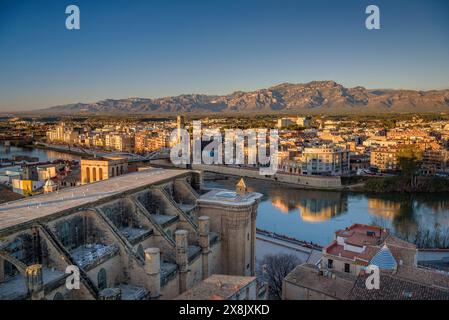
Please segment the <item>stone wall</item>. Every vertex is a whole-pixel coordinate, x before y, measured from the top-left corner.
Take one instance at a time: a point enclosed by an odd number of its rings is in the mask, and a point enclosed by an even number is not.
[[[196,170],[206,171],[228,175],[232,175],[245,177],[265,180],[269,181],[286,183],[299,186],[306,188],[331,189],[342,189],[341,178],[337,176],[332,177],[297,175],[279,172],[272,176],[259,175],[259,170],[245,168],[241,168],[229,166],[207,165],[201,164],[199,165],[192,165],[192,168]]]
[[[219,234],[224,230],[211,228],[212,238],[208,228],[199,228],[185,212],[180,209],[176,201],[171,196],[183,202],[196,202],[197,194],[190,189],[192,181],[179,179],[174,182],[165,181],[155,185],[149,185],[111,198],[103,199],[57,212],[31,224],[18,224],[13,231],[9,229],[4,233],[0,229],[0,238],[7,245],[20,235],[30,237],[40,236],[39,241],[34,241],[40,250],[28,249],[37,255],[22,262],[25,266],[40,263],[45,267],[53,268],[64,273],[66,266],[75,262],[75,249],[88,249],[101,244],[111,246],[115,249],[103,255],[92,254],[92,259],[85,264],[80,264],[81,275],[83,280],[81,290],[67,291],[63,282],[57,286],[46,286],[47,291],[45,298],[86,299],[98,297],[98,274],[103,268],[106,272],[107,287],[115,287],[122,283],[145,288],[150,290],[155,288],[154,273],[148,271],[148,261],[139,254],[144,250],[158,248],[161,262],[179,263],[177,269],[159,289],[150,292],[151,298],[167,299],[179,296],[181,290],[189,289],[211,274],[225,272],[229,270],[240,275],[247,274],[246,265],[250,265],[254,252],[252,241],[254,231],[256,203],[247,206],[239,207],[235,210],[218,206],[210,212],[215,214],[214,221],[224,219],[225,227],[233,230],[230,234],[226,234],[227,244],[223,248]],[[195,251],[188,259],[179,259],[179,246],[175,246],[174,234],[181,232],[185,235],[185,245],[201,247],[201,251]],[[119,229],[124,227],[143,228],[153,231],[132,242]],[[162,226],[154,221],[154,206],[159,209],[158,213],[178,217],[170,220]],[[200,176],[195,172],[198,181],[195,185],[200,184]],[[230,269],[234,265],[238,266],[235,272]],[[202,216],[201,223],[208,218]],[[148,213],[144,206],[153,211]],[[1,273],[0,282],[5,280]],[[171,236],[166,236],[169,228]],[[168,193],[164,186],[168,186]]]

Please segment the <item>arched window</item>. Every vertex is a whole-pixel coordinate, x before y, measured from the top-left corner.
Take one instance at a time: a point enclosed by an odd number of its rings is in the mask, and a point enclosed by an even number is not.
[[[58,292],[54,295],[53,300],[64,300],[64,296],[59,292]]]
[[[142,258],[143,261],[145,258],[144,250],[142,245],[140,244],[137,249],[137,255]]]
[[[123,164],[120,168],[121,175],[122,174],[124,173],[123,166]]]
[[[94,168],[96,167],[92,168],[92,173],[94,183],[96,180],[97,182],[96,168]]]
[[[92,182],[90,180],[90,168],[88,167],[86,167],[86,182],[88,183]]]
[[[97,278],[98,276],[98,288],[99,290],[103,290],[103,289],[107,288],[107,274],[105,269],[103,267],[99,272]]]
[[[111,169],[112,172],[111,176],[114,177],[115,175],[115,167],[112,167],[112,171]]]
[[[101,168],[99,168],[99,180],[102,180],[103,178],[103,169]]]
[[[60,231],[60,239],[63,245],[67,247],[71,247],[70,226],[68,221],[64,221],[62,225]]]

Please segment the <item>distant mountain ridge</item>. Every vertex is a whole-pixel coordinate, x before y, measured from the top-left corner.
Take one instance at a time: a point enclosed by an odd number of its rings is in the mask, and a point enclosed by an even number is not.
[[[268,88],[247,92],[238,91],[227,95],[186,94],[177,96],[153,99],[139,98],[115,99],[107,99],[92,103],[79,103],[62,105],[40,110],[38,112],[57,114],[102,113],[135,113],[139,114],[195,112],[199,113],[220,112],[304,112],[314,111],[323,112],[329,111],[338,112],[434,112],[449,111],[449,89],[424,91],[383,89],[368,89],[361,87],[347,88],[333,81],[313,81],[305,84],[297,84],[285,83]]]

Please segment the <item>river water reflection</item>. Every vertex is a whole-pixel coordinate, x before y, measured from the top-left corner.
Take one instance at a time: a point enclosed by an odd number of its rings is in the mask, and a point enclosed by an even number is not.
[[[385,195],[374,195],[313,190],[303,190],[257,180],[247,179],[247,185],[250,191],[256,191],[265,194],[258,209],[257,227],[263,229],[283,234],[322,245],[326,245],[333,239],[335,231],[355,223],[373,224],[389,228],[397,235],[403,239],[416,243],[420,247],[449,247],[449,197],[445,195],[436,195],[432,194],[418,195],[391,194]],[[233,189],[237,180],[233,178],[228,180],[205,181],[206,187],[220,187]]]
[[[10,159],[15,155],[34,157],[39,158],[39,161],[42,162],[51,161],[59,159],[70,160],[78,160],[81,158],[78,156],[61,152],[36,148],[28,148],[18,147],[12,146],[8,148],[3,145],[5,144],[0,144],[0,158],[6,158]]]
[[[333,239],[335,231],[355,223],[373,224],[389,228],[398,236],[409,241],[416,242],[419,247],[449,247],[449,196],[432,194],[414,195],[395,194],[381,195],[372,195],[314,190],[301,190],[278,184],[251,179],[246,179],[247,184],[250,191],[256,191],[264,194],[258,210],[257,227],[263,229],[283,234],[322,245],[326,245]],[[10,147],[9,151],[0,143],[0,158],[10,158],[14,155],[23,155],[38,157],[40,161],[50,161],[58,159],[73,160],[79,160],[80,157],[64,153],[41,149]],[[205,181],[205,187],[213,187],[234,189],[237,179],[232,177],[228,180]]]

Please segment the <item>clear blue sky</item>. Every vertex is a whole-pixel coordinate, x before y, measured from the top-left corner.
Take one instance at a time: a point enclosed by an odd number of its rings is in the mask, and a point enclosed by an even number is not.
[[[314,80],[334,80],[347,86],[361,85],[370,88],[393,88],[436,89],[449,88],[449,1],[445,0],[345,0],[341,1],[237,0],[87,0],[83,1],[69,0],[0,0],[0,111],[25,110],[75,102],[92,102],[106,98],[147,97],[151,98],[186,93],[224,94],[237,90],[250,90],[267,87],[283,82],[306,82]],[[65,28],[65,7],[71,4],[79,5],[81,13],[81,30],[70,31]],[[370,4],[379,5],[381,12],[381,30],[365,30],[365,7]]]

